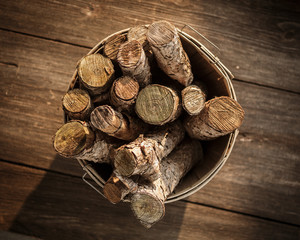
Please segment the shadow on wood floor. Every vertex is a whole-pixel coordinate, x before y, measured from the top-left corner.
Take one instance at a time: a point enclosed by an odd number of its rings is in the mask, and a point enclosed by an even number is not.
[[[14,220],[9,230],[15,232],[37,237],[44,239],[122,239],[126,238],[131,239],[177,239],[180,229],[185,211],[185,203],[181,202],[168,204],[166,207],[166,214],[163,220],[156,224],[150,229],[145,229],[134,217],[129,204],[123,203],[113,205],[84,183],[81,178],[68,176],[50,172],[45,172],[39,184],[26,200]],[[52,164],[60,160],[61,156],[57,156]],[[29,174],[29,179],[33,176]],[[79,163],[78,168],[80,169]]]

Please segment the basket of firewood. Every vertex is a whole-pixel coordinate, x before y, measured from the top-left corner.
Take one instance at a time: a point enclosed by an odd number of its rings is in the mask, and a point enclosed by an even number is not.
[[[77,159],[85,172],[83,180],[112,203],[129,202],[134,214],[144,226],[150,227],[164,216],[165,212],[164,204],[187,197],[205,185],[221,168],[230,154],[244,117],[244,112],[237,100],[231,81],[233,75],[203,44],[167,21],[158,21],[149,25],[137,26],[114,33],[97,44],[87,55],[80,59],[68,89],[62,100],[65,124],[54,135],[54,148],[62,156]]]

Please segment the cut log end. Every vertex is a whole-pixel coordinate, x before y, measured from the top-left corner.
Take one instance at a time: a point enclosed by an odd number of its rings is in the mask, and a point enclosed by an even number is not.
[[[117,59],[121,67],[126,68],[132,68],[136,66],[140,60],[142,53],[143,50],[140,43],[136,40],[132,40],[122,45],[120,49],[119,50]]]
[[[131,77],[125,76],[118,79],[115,84],[114,92],[118,98],[122,99],[123,100],[128,101],[136,97],[139,90],[139,86],[137,82],[133,79]]]
[[[140,25],[138,26],[133,27],[128,31],[127,35],[128,41],[136,40],[140,42],[140,44],[144,47],[148,44],[146,36],[147,30],[148,32],[148,27],[144,25]]]
[[[118,60],[117,59],[117,55],[120,47],[126,40],[126,36],[124,35],[119,34],[115,36],[112,36],[114,37],[108,39],[105,43],[103,53],[109,58],[114,61]]]
[[[79,89],[75,89],[68,91],[64,96],[62,102],[63,108],[69,116],[70,118],[74,119],[78,119],[82,120],[88,116],[91,110],[91,99],[89,95],[85,90]]]
[[[212,100],[207,102],[207,113],[206,118],[209,125],[213,128],[218,131],[225,132],[231,132],[240,127],[243,121],[244,117],[244,111],[238,102],[233,99],[229,97],[223,96],[224,97],[219,97],[215,98]]]
[[[106,183],[104,186],[103,191],[105,196],[111,203],[115,204],[120,202],[123,198],[123,190],[128,188],[126,186],[124,183],[122,183],[118,177],[112,176]]]
[[[111,104],[115,106],[119,110],[125,110],[130,111],[133,109],[133,105],[138,94],[139,90],[139,85],[137,81],[132,78],[128,76],[123,76],[114,81],[113,85],[111,88],[110,94],[110,98]]]
[[[155,125],[162,125],[168,122],[174,121],[178,117],[180,110],[179,98],[176,92],[170,88],[158,84],[154,84],[148,86],[142,90],[137,97],[135,109],[137,114],[144,122]]]
[[[182,90],[181,94],[182,96],[182,105],[183,107],[189,115],[198,115],[204,107],[205,106],[206,96],[205,94],[198,86],[194,85],[190,85]]]
[[[167,44],[171,42],[174,38],[177,33],[175,26],[170,23],[166,21],[159,21],[152,23],[149,27],[147,35],[148,40],[152,45],[157,46]]]
[[[125,148],[117,150],[115,157],[114,163],[115,167],[122,176],[131,176],[136,168],[137,168],[137,165],[136,160],[133,154]]]
[[[82,58],[77,67],[78,71],[78,75],[84,87],[91,91],[95,95],[104,92],[110,84],[112,80],[114,73],[114,67],[110,59],[99,54],[92,54],[86,56]]]
[[[117,60],[121,69],[122,69],[123,74],[129,76],[133,77],[139,83],[141,87],[143,87],[147,85],[151,82],[151,75],[152,77],[150,70],[149,62],[142,46],[137,40],[133,40],[123,44],[120,48],[118,53]]]
[[[139,221],[147,228],[149,228],[163,217],[165,213],[165,207],[163,202],[154,196],[151,195],[147,193],[135,193],[131,198],[131,207],[134,214]]]
[[[232,132],[236,129],[240,127],[243,121],[244,117],[244,111],[238,102],[231,98],[226,96],[214,98],[206,102],[204,108],[199,115],[190,116],[185,119],[184,126],[187,132],[191,138],[195,138],[201,140],[211,140],[221,136],[223,136]]]
[[[75,122],[70,122],[63,125],[56,133],[54,139],[54,147],[57,152],[61,155],[67,157],[73,156],[78,154],[84,150],[84,149],[89,148],[92,144],[95,138],[94,134],[88,127],[84,125],[84,123],[77,121],[73,121]]]

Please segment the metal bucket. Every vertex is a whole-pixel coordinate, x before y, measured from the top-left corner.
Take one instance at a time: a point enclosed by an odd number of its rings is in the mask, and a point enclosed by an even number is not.
[[[204,45],[197,40],[181,30],[177,29],[179,33],[183,47],[190,59],[195,79],[198,79],[206,83],[208,90],[208,98],[211,98],[215,96],[228,96],[236,100],[237,100],[231,81],[233,76],[229,70],[221,63],[219,59],[212,54]],[[180,182],[171,195],[167,198],[166,203],[176,201],[186,197],[196,192],[209,182],[223,166],[228,158],[232,150],[238,134],[238,130],[236,130],[230,134],[211,141],[203,142],[204,150],[204,160],[198,163]],[[104,166],[102,169],[94,163],[82,160],[77,160],[85,172],[82,178],[91,187],[104,197],[102,190],[105,183],[111,173],[112,169]],[[129,28],[128,28],[111,35],[99,42],[88,54],[98,53],[102,53],[105,41],[111,37],[118,34],[127,34]],[[73,89],[78,83],[77,69],[76,70],[70,83],[68,90]],[[86,175],[89,175],[94,182],[86,179]],[[64,115],[65,122],[68,122],[68,117]]]

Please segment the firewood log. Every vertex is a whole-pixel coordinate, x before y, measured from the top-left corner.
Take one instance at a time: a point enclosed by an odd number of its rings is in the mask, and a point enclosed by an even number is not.
[[[114,67],[110,59],[99,54],[93,54],[85,56],[81,59],[77,67],[79,79],[82,86],[86,88],[92,96],[105,92],[110,86],[113,80],[114,76]]]
[[[153,58],[153,53],[149,43],[147,39],[148,26],[144,25],[140,25],[130,28],[130,29],[127,34],[127,37],[128,41],[137,40],[141,44],[150,63],[152,62]]]
[[[119,202],[125,198],[129,193],[131,193],[135,192],[138,188],[138,182],[139,176],[137,175],[132,178],[130,178],[122,176],[115,170],[112,174],[111,176],[105,184],[103,188],[103,191],[105,196],[111,203],[115,204]]]
[[[186,112],[190,115],[198,115],[204,107],[205,105],[206,99],[206,95],[205,91],[201,86],[193,84],[185,88],[181,91],[182,103],[182,105]]]
[[[162,85],[156,84],[148,85],[148,86],[141,90],[137,98],[135,108],[137,115],[145,122],[149,124],[158,125],[163,125],[167,123],[175,120],[179,116],[181,112],[181,108],[180,99],[176,91],[168,87]]]
[[[103,105],[95,108],[92,112],[90,116],[91,124],[97,129],[111,136],[124,140],[133,140],[138,137],[139,133],[144,129],[144,124],[136,119],[128,115],[123,114],[115,110],[109,105]]]
[[[133,104],[134,104],[139,91],[139,85],[137,81],[132,78],[128,76],[124,76],[119,78],[114,81],[110,91],[110,101],[113,106],[115,106],[118,111],[126,110],[126,111],[130,112],[133,108]]]
[[[144,25],[140,25],[138,26],[137,26],[130,28],[127,34],[127,37],[128,41],[137,40],[144,48],[148,46],[146,45],[149,45],[146,35],[148,31],[148,27]],[[151,46],[147,47],[150,48],[150,47]]]
[[[199,141],[189,139],[181,144],[165,159],[161,163],[160,172],[161,170],[161,177],[147,185],[139,185],[138,189],[133,189],[133,193],[131,199],[131,207],[136,217],[145,227],[149,228],[163,217],[165,212],[165,208],[164,203],[167,198],[174,190],[183,176],[199,161],[203,160],[203,153],[201,145]]]
[[[126,40],[126,36],[121,34],[117,34],[119,35],[115,35],[110,38],[105,42],[103,51],[104,55],[111,59],[112,61],[116,61],[117,59],[117,55],[120,47]]]
[[[167,75],[181,83],[182,85],[186,86],[190,85],[193,80],[193,75],[192,73],[190,61],[186,53],[183,48],[177,31],[175,26],[170,23],[166,21],[159,21],[151,24],[148,29],[147,38],[153,51],[154,55],[159,66]]]
[[[205,103],[205,106],[199,115],[194,116],[190,116],[185,119],[184,125],[186,130],[190,137],[202,140],[211,140],[216,138],[227,134],[232,132],[236,129],[240,127],[244,118],[244,111],[238,102],[231,98],[226,96],[217,97],[210,100]]]
[[[89,126],[86,122],[78,121],[73,121],[65,124],[57,131],[54,137],[54,147],[57,152],[61,155],[65,157],[70,157],[78,159],[96,162],[103,163],[110,163],[110,155],[113,148],[113,144],[108,144],[101,134],[96,134],[91,130]]]
[[[89,116],[92,110],[92,104],[91,99],[87,91],[80,89],[76,88],[76,89],[69,90],[64,96],[62,102],[63,108],[66,113],[71,119],[86,120]]]
[[[179,121],[177,121],[171,124],[170,124],[159,130],[144,135],[140,135],[137,139],[130,143],[124,145],[117,149],[115,154],[114,165],[118,172],[123,176],[131,176],[137,174],[142,175],[150,180],[156,180],[160,175],[159,168],[159,164],[161,160],[165,157],[181,142],[184,137],[184,129]]]
[[[137,40],[133,40],[123,44],[120,48],[118,53],[117,58],[119,65],[122,70],[123,74],[134,78],[139,83],[141,87],[145,87],[147,85],[151,82],[151,75],[149,63],[142,46]]]

